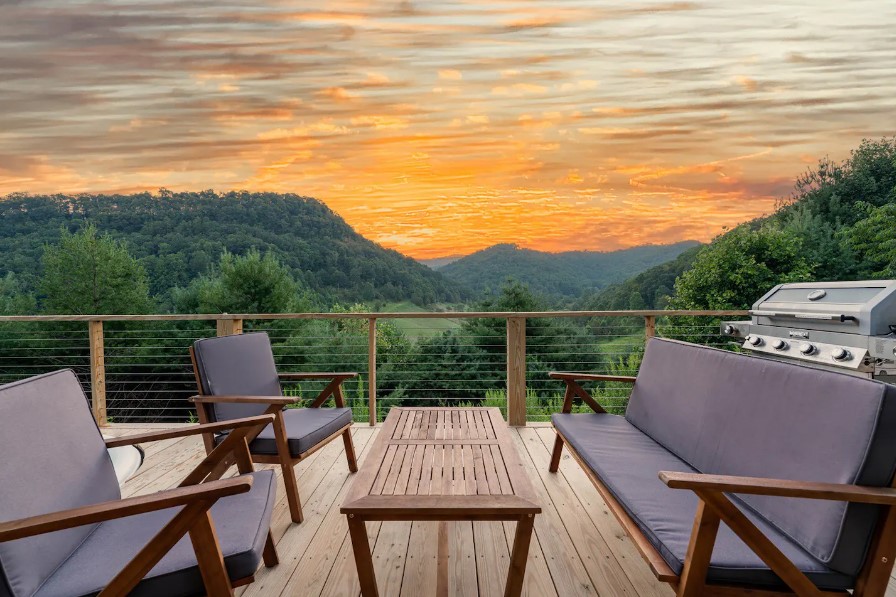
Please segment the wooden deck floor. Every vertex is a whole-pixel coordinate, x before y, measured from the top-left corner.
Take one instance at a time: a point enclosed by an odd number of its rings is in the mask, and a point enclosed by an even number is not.
[[[656,581],[583,472],[567,454],[556,476],[546,472],[554,435],[548,424],[532,424],[525,428],[511,428],[513,438],[544,510],[536,520],[523,594],[533,597],[593,595],[663,597],[674,595],[668,586]],[[338,512],[352,478],[348,472],[342,442],[336,440],[296,467],[305,518],[301,525],[291,524],[278,469],[278,500],[272,525],[281,563],[273,569],[260,568],[255,583],[236,592],[243,596],[359,596],[359,588],[345,517]],[[436,586],[437,522],[393,522],[367,524],[381,596],[431,596]],[[455,523],[450,523],[449,594],[468,597],[502,595],[513,533],[513,522]],[[146,444],[146,460],[139,473],[124,486],[124,495],[142,494],[169,488],[181,480],[204,456],[198,437]],[[352,432],[361,463],[380,429],[358,424]],[[102,430],[109,436],[145,431],[148,426],[113,425]],[[892,583],[886,595],[896,597],[896,586]]]

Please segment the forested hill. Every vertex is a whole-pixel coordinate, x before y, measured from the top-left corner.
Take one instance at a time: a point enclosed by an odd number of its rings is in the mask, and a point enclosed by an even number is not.
[[[345,221],[318,200],[291,194],[232,192],[173,193],[163,190],[159,194],[109,195],[10,195],[0,200],[0,276],[12,272],[28,287],[37,279],[44,245],[58,242],[61,226],[73,232],[87,222],[127,244],[129,252],[141,261],[148,274],[151,294],[162,295],[171,288],[183,287],[218,263],[223,250],[242,255],[252,248],[273,253],[292,273],[294,277],[315,292],[343,301],[410,300],[420,305],[463,300],[467,295],[464,289],[411,258],[382,247],[356,233]]]
[[[573,251],[569,252],[551,253],[525,249],[509,244],[498,245],[479,251],[438,269],[445,276],[476,291],[480,292],[499,289],[507,278],[512,278],[527,285],[536,293],[557,298],[574,298],[599,289],[656,265],[675,258],[682,252],[699,244],[695,241],[683,241],[669,245],[651,245],[610,252]]]
[[[578,307],[585,310],[622,310],[665,309],[673,293],[675,281],[680,275],[691,267],[701,246],[695,246],[684,251],[674,259],[646,270],[622,282],[610,285],[601,291],[584,299]]]

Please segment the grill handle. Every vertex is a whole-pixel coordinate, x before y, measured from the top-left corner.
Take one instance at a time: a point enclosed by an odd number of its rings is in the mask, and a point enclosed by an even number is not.
[[[779,318],[789,318],[810,320],[823,321],[836,321],[841,323],[850,322],[854,322],[858,323],[858,318],[854,316],[842,314],[821,314],[811,313],[789,312],[780,313],[771,311],[751,310],[750,314],[756,316],[761,316]]]

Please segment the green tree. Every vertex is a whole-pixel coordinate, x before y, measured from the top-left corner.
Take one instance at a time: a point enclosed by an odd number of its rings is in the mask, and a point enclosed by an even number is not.
[[[37,309],[36,304],[36,300],[33,294],[26,292],[24,286],[16,275],[9,271],[4,278],[0,278],[0,315],[24,315],[35,314]]]
[[[310,304],[309,294],[302,290],[287,268],[270,251],[264,254],[253,248],[241,257],[226,251],[222,253],[218,265],[209,272],[193,281],[187,288],[173,292],[176,309],[181,312],[214,313],[275,313],[307,311]]]
[[[700,250],[692,267],[681,275],[675,283],[675,295],[670,303],[674,309],[748,309],[756,299],[775,284],[811,279],[812,268],[802,256],[800,238],[767,224],[754,231],[745,225],[734,229],[718,237],[709,245]]]
[[[57,245],[45,245],[42,259],[43,273],[38,285],[39,292],[43,297],[42,304],[44,312],[56,314],[139,314],[149,312],[154,306],[149,296],[146,272],[140,263],[130,255],[125,244],[105,234],[99,235],[96,226],[89,225],[74,233],[62,229]]]
[[[861,209],[868,215],[852,227],[843,231],[842,235],[847,245],[854,251],[862,265],[859,274],[864,277],[881,278],[896,277],[896,202],[873,208],[870,204],[862,204]],[[896,188],[893,193],[896,199]]]

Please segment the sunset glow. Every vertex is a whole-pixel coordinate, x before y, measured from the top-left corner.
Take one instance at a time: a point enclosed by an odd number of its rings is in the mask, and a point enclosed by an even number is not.
[[[231,189],[296,193],[321,199],[364,236],[419,258],[467,253],[504,241],[547,251],[582,249],[605,250],[686,239],[708,240],[725,228],[772,210],[777,200],[788,197],[795,177],[826,154],[841,160],[862,138],[896,134],[896,2],[863,1],[656,2],[569,0],[332,1],[315,3],[281,0],[117,1],[25,0],[0,3],[0,193]]]

